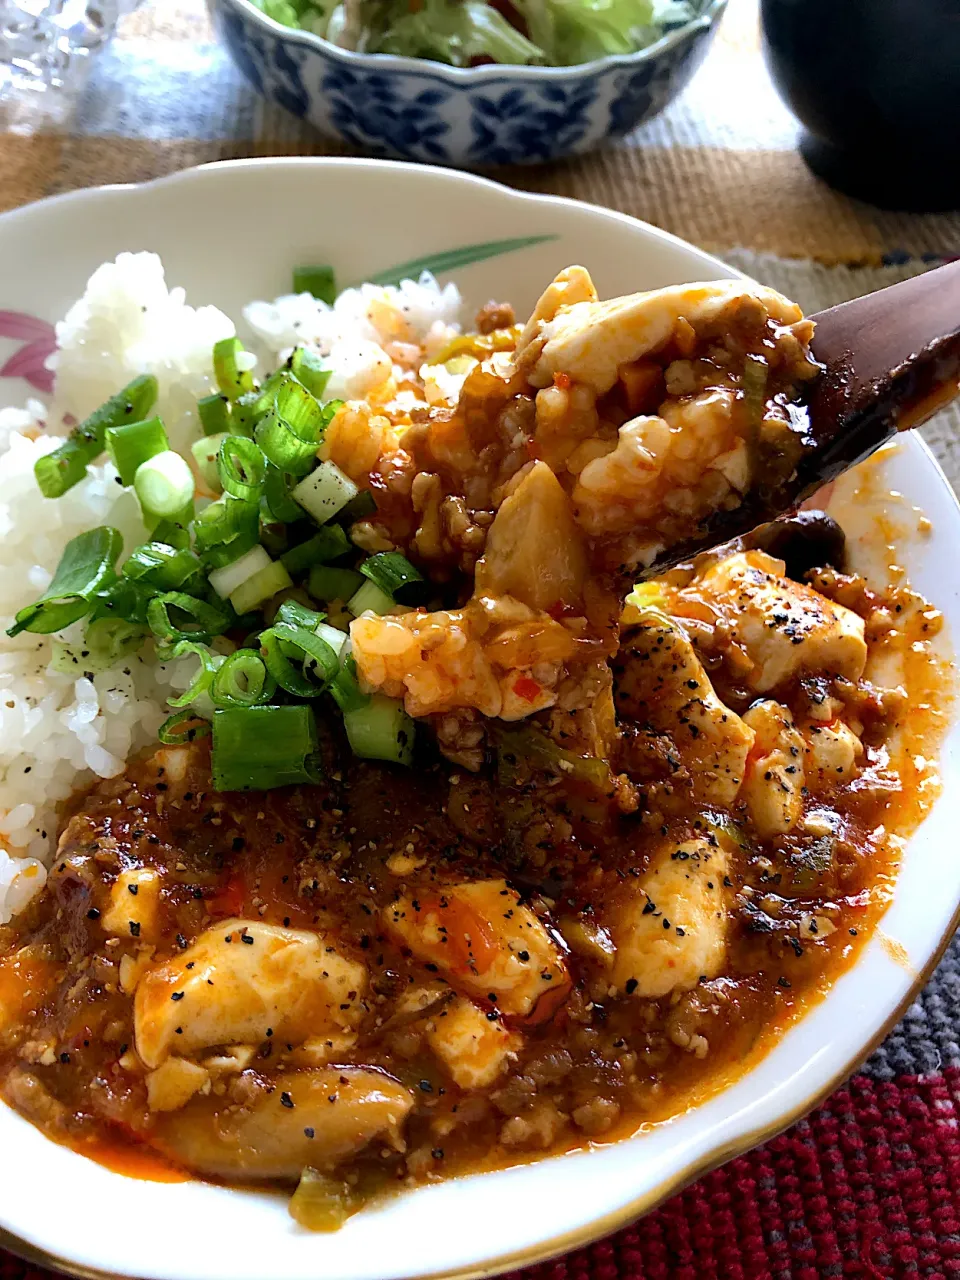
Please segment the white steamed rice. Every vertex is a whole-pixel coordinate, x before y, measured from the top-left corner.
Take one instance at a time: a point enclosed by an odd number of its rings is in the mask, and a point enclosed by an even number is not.
[[[121,530],[127,552],[147,538],[134,496],[119,484],[111,463],[91,467],[86,479],[58,500],[46,500],[38,493],[33,474],[35,459],[59,445],[63,435],[52,434],[67,414],[81,420],[135,376],[155,373],[160,389],[156,411],[162,416],[172,446],[186,453],[199,434],[195,401],[214,389],[210,356],[215,341],[235,334],[234,322],[213,306],[189,307],[183,288],[168,288],[160,259],[152,253],[125,254],[97,269],[80,299],[57,326],[56,387],[52,405],[31,399],[24,407],[0,407],[0,633],[11,624],[15,612],[46,589],[68,540],[87,528],[107,523]],[[166,698],[188,686],[196,660],[158,665],[149,646],[107,670],[66,674],[51,667],[58,641],[25,633],[13,639],[0,634],[0,924],[5,923],[42,887],[55,846],[58,806],[79,786],[120,773],[130,754],[150,744],[167,713]],[[243,310],[263,370],[276,366],[296,344],[314,346],[334,370],[327,394],[355,399],[393,373],[416,373],[407,363],[416,347],[431,358],[456,334],[461,302],[456,286],[440,287],[430,274],[393,289],[368,285],[344,291],[331,308],[305,294],[251,303]],[[78,624],[66,641],[79,640],[83,627]]]

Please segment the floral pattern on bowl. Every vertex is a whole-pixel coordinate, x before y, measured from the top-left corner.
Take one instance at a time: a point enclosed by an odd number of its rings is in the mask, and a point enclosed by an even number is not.
[[[0,367],[0,378],[21,378],[37,391],[47,394],[52,390],[54,375],[46,366],[46,361],[56,348],[55,328],[45,321],[24,313],[0,310],[0,339],[10,339],[20,344]]]
[[[209,0],[213,20],[240,70],[259,93],[316,126],[323,133],[367,154],[475,168],[551,161],[583,152],[627,133],[662,110],[683,89],[704,58],[727,0],[692,0],[696,17],[640,52],[565,68],[485,66],[466,70],[404,57],[358,54],[337,48],[313,34],[282,27],[246,0]]]

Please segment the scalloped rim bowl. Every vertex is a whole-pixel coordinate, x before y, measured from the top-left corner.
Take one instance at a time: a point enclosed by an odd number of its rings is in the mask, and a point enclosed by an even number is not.
[[[777,1133],[813,1106],[863,1059],[900,1014],[942,951],[958,919],[960,861],[941,854],[955,844],[960,788],[960,732],[954,726],[942,753],[943,794],[907,849],[894,900],[881,925],[900,945],[892,948],[878,931],[829,993],[746,1074],[698,1107],[618,1143],[409,1191],[360,1214],[333,1236],[311,1236],[292,1223],[281,1196],[196,1183],[162,1184],[126,1178],[52,1143],[8,1109],[0,1105],[0,1148],[7,1168],[0,1208],[0,1242],[34,1260],[84,1275],[120,1275],[172,1280],[405,1280],[416,1277],[477,1277],[535,1261],[589,1242],[649,1210],[693,1177]],[[266,160],[208,166],[144,186],[95,189],[39,203],[0,218],[1,306],[54,320],[80,292],[91,269],[123,249],[152,248],[164,255],[170,281],[186,286],[190,302],[214,302],[235,316],[242,301],[283,292],[296,261],[329,260],[344,282],[436,251],[520,234],[545,236],[541,242],[466,268],[455,275],[470,308],[494,296],[512,299],[522,315],[557,269],[579,260],[592,270],[601,295],[737,274],[731,268],[665,233],[620,215],[556,198],[531,196],[448,171],[366,161]],[[912,437],[885,464],[888,483],[931,518],[934,532],[919,546],[907,540],[898,550],[914,585],[943,610],[954,634],[960,632],[960,508],[927,449]],[[4,400],[18,402],[28,391],[21,383],[0,383]],[[842,520],[857,513],[842,504],[833,510]]]
[[[476,67],[461,68],[434,61],[401,55],[374,53],[361,53],[343,48],[312,32],[286,26],[271,18],[249,0],[229,0],[235,7],[241,10],[272,35],[292,38],[296,43],[317,49],[347,67],[376,67],[386,71],[429,72],[454,84],[481,84],[485,81],[503,76],[505,70],[519,78],[568,78],[574,74],[591,75],[609,67],[631,67],[645,61],[653,60],[682,42],[694,31],[708,28],[719,20],[729,0],[711,0],[702,13],[681,26],[672,28],[654,43],[631,54],[606,56],[589,62],[560,67],[518,64],[488,64]]]

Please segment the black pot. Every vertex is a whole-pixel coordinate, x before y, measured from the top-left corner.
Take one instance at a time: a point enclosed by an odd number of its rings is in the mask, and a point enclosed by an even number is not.
[[[777,90],[807,130],[799,148],[810,167],[832,185],[846,193],[888,208],[927,211],[960,208],[960,0],[762,0],[763,48]]]

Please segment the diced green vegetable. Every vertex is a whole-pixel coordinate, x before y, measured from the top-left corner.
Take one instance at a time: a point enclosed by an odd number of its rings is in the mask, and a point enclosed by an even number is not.
[[[293,293],[300,294],[305,292],[331,306],[337,297],[334,268],[327,264],[296,266],[293,271]]]
[[[292,353],[290,364],[291,370],[300,383],[315,397],[320,400],[332,375],[332,370],[324,366],[323,359],[316,353],[304,347],[299,347]]]
[[[225,439],[229,438],[229,433],[224,432],[217,434],[210,434],[195,442],[191,447],[191,451],[201,475],[210,490],[218,494],[222,491],[218,463],[218,458],[220,447]]]
[[[192,503],[195,485],[193,475],[188,464],[180,454],[168,449],[150,458],[138,467],[134,480],[134,487],[147,522],[174,518]]]
[[[205,435],[210,436],[221,435],[230,431],[231,423],[231,417],[229,400],[223,394],[215,393],[199,399],[197,407],[199,419]]]
[[[498,780],[501,786],[522,787],[528,784],[533,773],[543,771],[564,775],[606,792],[610,786],[610,770],[606,761],[596,757],[579,756],[560,747],[544,734],[530,727],[516,729],[499,728],[497,732],[497,752]]]
[[[311,569],[307,584],[307,589],[310,595],[323,602],[338,600],[345,602],[350,600],[362,586],[364,581],[363,576],[353,570],[324,565],[316,565]],[[391,599],[389,608],[395,607]]]
[[[114,566],[122,548],[122,538],[118,531],[107,526],[101,526],[77,535],[67,543],[52,581],[38,600],[17,612],[14,623],[6,632],[12,637],[23,631],[45,634],[59,631],[85,616],[92,610],[97,593],[115,580]]]
[[[309,706],[301,705],[217,709],[213,719],[212,767],[214,786],[218,791],[261,790],[297,783],[316,783],[321,775],[316,728],[313,712]]]
[[[230,602],[238,615],[243,615],[257,608],[281,591],[292,586],[292,581],[285,567],[278,561],[272,561],[249,577],[229,595]]]
[[[208,578],[210,585],[221,599],[227,599],[246,582],[256,574],[271,566],[273,562],[263,547],[256,545],[232,562],[209,573]]]
[[[370,556],[359,565],[359,571],[386,594],[401,603],[411,605],[422,601],[426,592],[426,584],[422,576],[406,557],[398,552],[383,552]]]
[[[252,371],[239,368],[238,358],[246,354],[239,339],[232,337],[216,342],[213,351],[213,360],[215,379],[222,394],[232,401],[254,390],[254,380]]]
[[[325,564],[340,557],[350,550],[351,545],[342,527],[336,524],[330,524],[321,527],[312,537],[287,551],[281,558],[291,575],[299,574],[314,565]],[[299,516],[303,513],[299,505],[296,509]]]
[[[395,600],[374,583],[368,580],[363,584],[347,602],[347,607],[351,613],[358,617],[363,613],[370,611],[381,616],[393,610],[397,607]]]
[[[323,524],[338,514],[358,493],[357,485],[332,462],[324,460],[293,490],[293,497],[319,524]]]
[[[365,705],[344,712],[344,725],[351,748],[356,755],[362,758],[390,761],[405,765],[412,764],[415,736],[415,723],[405,712],[402,701],[374,693]]]
[[[151,375],[145,375],[134,380],[118,394],[110,398],[82,423],[71,431],[69,438],[58,449],[38,459],[34,468],[36,480],[43,495],[49,498],[59,497],[84,478],[87,466],[98,458],[104,450],[104,436],[107,428],[143,420],[156,400],[158,389],[157,379]]]
[[[128,486],[133,484],[137,469],[144,462],[170,448],[164,426],[159,416],[147,420],[104,429],[104,441],[106,450],[118,472],[122,484]]]

